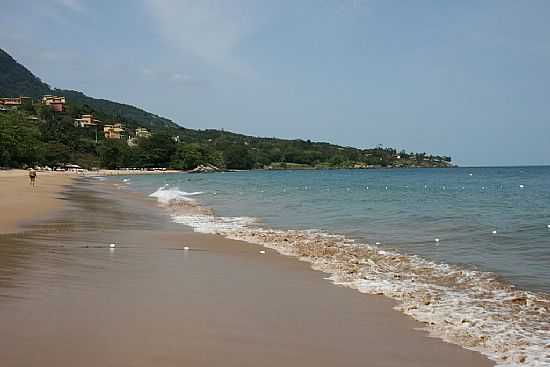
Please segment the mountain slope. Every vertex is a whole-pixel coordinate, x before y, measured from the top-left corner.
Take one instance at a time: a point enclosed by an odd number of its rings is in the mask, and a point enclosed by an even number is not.
[[[51,92],[50,86],[43,82],[22,65],[15,60],[7,53],[4,50],[0,49],[0,97],[6,97],[27,96],[36,98]]]
[[[7,53],[0,48],[0,97],[7,97],[28,96],[37,99],[43,95],[50,94],[65,96],[71,103],[83,106],[87,106],[91,109],[111,118],[118,118],[132,125],[146,127],[150,129],[171,128],[178,128],[177,124],[170,120],[148,112],[134,106],[119,103],[103,99],[99,99],[87,96],[81,92],[69,90],[57,89],[51,89],[49,85],[43,82],[25,67],[20,64]]]

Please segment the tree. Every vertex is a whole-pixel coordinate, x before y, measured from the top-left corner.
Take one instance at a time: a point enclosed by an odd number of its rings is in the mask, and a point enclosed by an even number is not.
[[[225,164],[228,169],[249,169],[253,168],[255,163],[250,154],[248,150],[245,146],[236,145],[232,145],[224,151],[224,156]]]
[[[0,117],[0,166],[14,167],[31,166],[44,162],[44,145],[40,140],[40,132],[33,122],[28,121],[23,114],[16,112],[11,113],[3,113]]]
[[[203,163],[205,159],[201,153],[198,144],[179,144],[176,148],[175,154],[172,159],[171,166],[177,169],[189,170],[195,168],[199,165]]]
[[[176,144],[170,135],[161,133],[157,133],[148,138],[140,139],[138,146],[140,151],[140,160],[143,167],[167,167],[173,156],[176,151]]]
[[[126,144],[119,140],[107,140],[100,146],[99,151],[100,159],[102,166],[111,169],[116,169],[122,167],[127,157],[126,157],[128,148]]]

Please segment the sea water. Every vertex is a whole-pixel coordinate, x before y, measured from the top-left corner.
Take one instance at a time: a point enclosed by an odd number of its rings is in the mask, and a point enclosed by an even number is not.
[[[157,176],[136,176],[119,184],[157,198],[161,204],[192,203],[213,211],[172,212],[172,220],[193,227],[196,231],[216,233],[273,248],[282,253],[298,257],[311,263],[312,267],[332,274],[332,282],[346,285],[366,293],[383,294],[399,301],[398,309],[425,323],[431,333],[451,342],[482,352],[502,365],[550,366],[550,167],[509,167],[503,168],[337,170],[231,172],[207,174],[181,174]]]

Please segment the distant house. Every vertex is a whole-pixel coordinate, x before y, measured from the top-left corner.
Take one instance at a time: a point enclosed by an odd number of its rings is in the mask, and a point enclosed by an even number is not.
[[[108,124],[104,125],[103,129],[104,135],[106,139],[121,139],[122,137],[122,133],[125,131],[121,123],[116,123],[114,124]]]
[[[54,96],[50,95],[46,95],[42,97],[42,104],[43,104],[50,107],[52,111],[57,112],[63,112],[65,108],[65,97]]]
[[[81,115],[81,118],[77,119],[74,120],[74,126],[83,128],[85,127],[96,126],[102,122],[102,121],[95,119],[93,115],[91,114],[84,114],[86,115]]]
[[[28,105],[32,104],[32,100],[30,97],[26,97],[20,96],[21,97],[9,98],[0,98],[0,105],[1,105],[5,108],[9,108],[16,109],[21,106],[29,104]]]
[[[136,137],[141,138],[147,138],[151,137],[152,133],[148,130],[145,128],[137,128],[135,131],[135,133]]]
[[[8,110],[8,109],[0,105],[0,112],[7,112]]]

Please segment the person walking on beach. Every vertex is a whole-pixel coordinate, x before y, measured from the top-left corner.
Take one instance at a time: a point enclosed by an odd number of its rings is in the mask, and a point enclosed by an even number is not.
[[[32,167],[29,171],[30,185],[35,186],[36,176],[37,175],[35,170]]]

